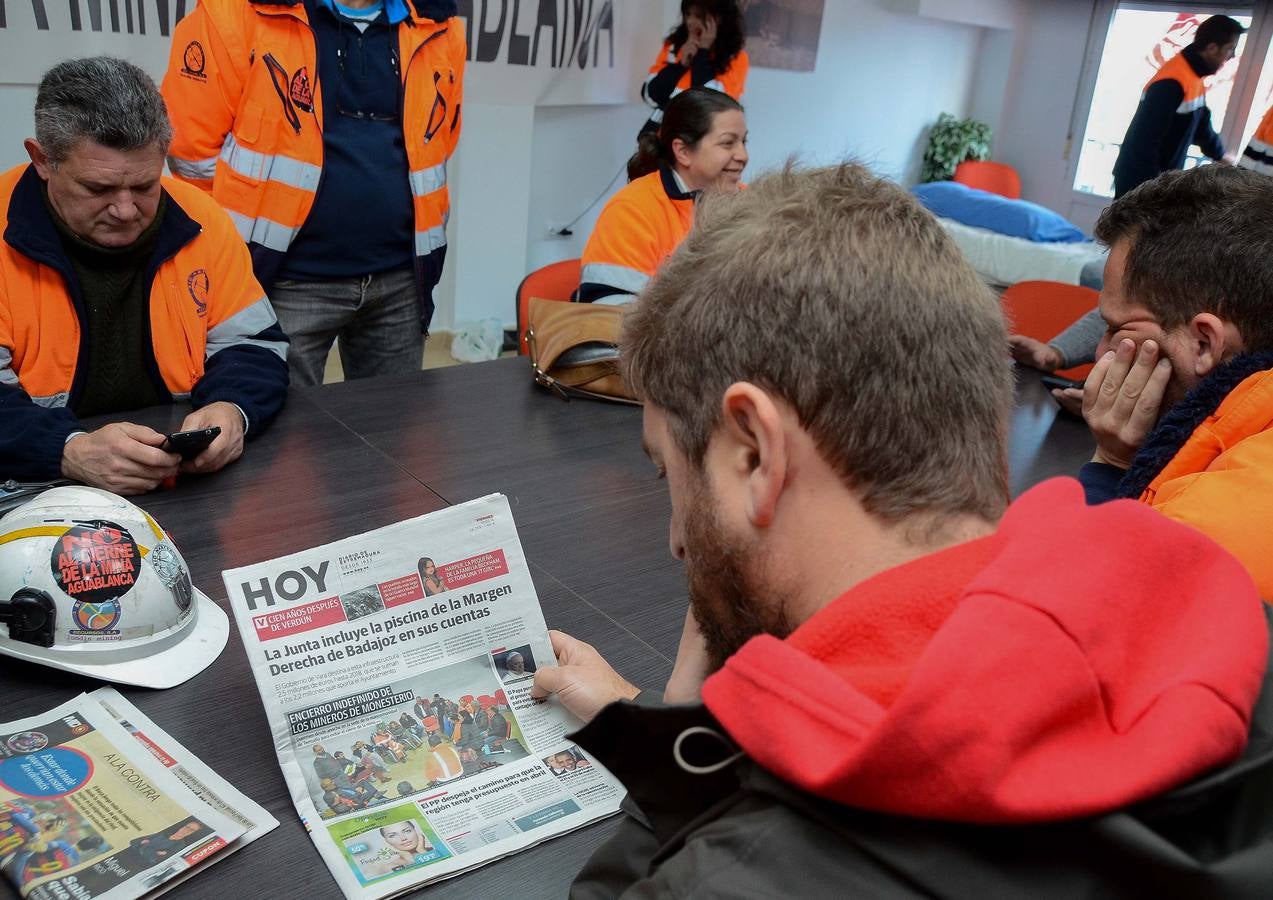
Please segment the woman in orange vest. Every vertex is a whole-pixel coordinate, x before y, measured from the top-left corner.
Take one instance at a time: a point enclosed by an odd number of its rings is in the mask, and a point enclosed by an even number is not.
[[[744,47],[744,22],[737,0],[681,0],[682,21],[667,36],[642,88],[642,97],[655,109],[643,128],[642,133],[656,131],[668,104],[677,95],[694,87],[707,87],[727,94],[737,101],[741,101],[749,66],[749,59]]]
[[[678,95],[668,106],[659,130],[641,135],[637,152],[627,165],[631,182],[612,197],[604,207],[582,254],[581,285],[575,298],[581,302],[624,303],[638,293],[689,232],[696,198],[704,190],[737,191],[748,159],[746,122],[741,104],[724,93],[704,88],[695,88]]]

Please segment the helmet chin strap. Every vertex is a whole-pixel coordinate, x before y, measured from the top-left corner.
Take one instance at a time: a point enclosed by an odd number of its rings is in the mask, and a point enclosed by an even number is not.
[[[0,598],[0,623],[8,624],[9,639],[47,648],[53,646],[56,621],[56,609],[53,599],[44,591],[24,586],[16,592],[7,600]]]

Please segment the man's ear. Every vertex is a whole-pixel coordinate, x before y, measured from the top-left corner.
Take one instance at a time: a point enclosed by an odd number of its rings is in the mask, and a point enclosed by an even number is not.
[[[40,178],[47,182],[52,172],[52,165],[42,146],[33,138],[27,138],[24,142],[24,146]]]
[[[756,385],[740,381],[730,386],[722,397],[722,416],[717,438],[720,443],[717,451],[724,468],[719,474],[743,489],[744,512],[752,525],[762,529],[773,522],[779,500],[787,482],[790,450],[785,417],[771,396]]]
[[[1194,373],[1199,378],[1206,377],[1223,363],[1242,350],[1242,341],[1240,333],[1234,325],[1211,313],[1199,313],[1186,326],[1190,348],[1192,352]]]

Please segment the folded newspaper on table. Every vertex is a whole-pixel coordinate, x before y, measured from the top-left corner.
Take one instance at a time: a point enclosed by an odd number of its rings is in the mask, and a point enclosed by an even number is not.
[[[210,770],[115,691],[109,688],[76,698],[42,715],[0,725],[0,870],[27,900],[123,900],[160,894],[278,825],[276,820]]]
[[[530,695],[535,669],[557,664],[507,500],[495,495],[274,561],[222,573],[273,732],[276,750],[296,808],[340,887],[348,898],[381,898],[481,865],[616,812],[623,793],[619,782],[564,737],[582,724],[556,703],[536,704]]]

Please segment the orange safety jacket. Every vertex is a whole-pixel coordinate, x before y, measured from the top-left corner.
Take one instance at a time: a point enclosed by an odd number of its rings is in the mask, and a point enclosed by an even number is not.
[[[676,84],[672,97],[695,86],[707,87],[724,93],[741,102],[749,69],[749,58],[746,50],[740,50],[724,72],[718,73],[714,78],[699,85],[693,84],[693,73],[687,65],[683,74]],[[670,41],[665,41],[649,70],[645,84],[649,85],[654,78],[669,65],[678,65],[677,52]]]
[[[1184,97],[1176,112],[1182,115],[1190,114],[1205,105],[1206,95],[1206,86],[1203,78],[1196,73],[1183,52],[1166,61],[1146,83],[1143,93],[1159,81],[1172,80],[1178,82],[1184,91]]]
[[[1273,368],[1250,374],[1228,393],[1210,415],[1202,421],[1142,493],[1139,499],[1167,516],[1197,528],[1233,554],[1249,570],[1265,600],[1273,603],[1273,548],[1269,542],[1273,520]]]
[[[1273,106],[1266,113],[1239,161],[1239,165],[1267,175],[1273,176]]]
[[[257,277],[268,288],[273,282],[285,254],[310,214],[323,171],[322,106],[315,38],[302,0],[201,0],[193,12],[176,25],[169,66],[161,87],[176,131],[168,161],[173,174],[208,191],[226,209],[251,250]],[[455,0],[410,0],[411,15],[398,26],[401,77],[403,82],[401,116],[414,204],[416,269],[421,316],[426,331],[433,312],[432,290],[440,277],[446,249],[445,227],[449,216],[447,165],[460,135],[463,78],[466,53],[464,30],[454,22]]]
[[[663,164],[659,170],[634,180],[614,195],[603,209],[582,254],[581,286],[576,298],[582,302],[594,302],[608,298],[605,302],[625,302],[641,291],[666,258],[674,252],[691,228],[697,192],[682,191],[671,169]]]
[[[166,177],[161,183],[169,198],[157,238],[155,254],[148,270],[150,356],[143,361],[153,383],[176,401],[188,400],[197,408],[219,400],[234,403],[244,412],[250,434],[256,434],[282,408],[288,383],[287,343],[270,304],[252,271],[250,257],[227,215],[201,191]],[[78,279],[46,207],[40,177],[29,164],[0,174],[0,225],[5,237],[0,249],[0,479],[42,481],[60,477],[62,448],[70,433],[82,430],[73,410],[84,389],[89,347],[83,328],[83,297]]]

